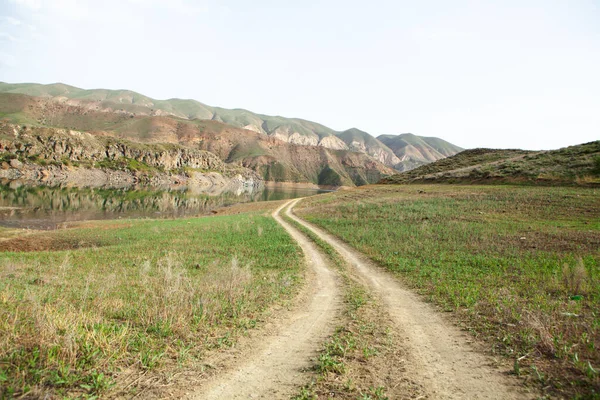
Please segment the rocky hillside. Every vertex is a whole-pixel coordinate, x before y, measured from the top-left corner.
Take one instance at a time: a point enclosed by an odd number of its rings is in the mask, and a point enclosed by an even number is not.
[[[600,140],[580,145],[573,146],[551,151],[539,151],[480,149],[467,150],[458,154],[421,167],[386,178],[381,183],[463,182],[468,183],[504,182],[509,183],[575,185],[600,186]]]
[[[412,149],[398,153],[379,140],[365,132],[355,129],[339,132],[317,123],[301,119],[257,114],[247,110],[212,107],[194,100],[178,99],[156,100],[132,91],[124,90],[108,90],[102,89],[86,90],[59,83],[47,85],[26,83],[22,84],[0,83],[0,93],[24,94],[37,97],[52,98],[67,105],[80,107],[88,110],[139,116],[168,116],[186,120],[199,120],[220,122],[230,126],[247,130],[272,137],[291,144],[322,147],[333,150],[349,150],[366,154],[389,167],[395,167],[401,170],[407,170],[424,163],[437,160],[444,152],[439,150],[434,156],[430,154],[420,154]],[[426,142],[440,140],[435,138],[423,138]],[[423,147],[419,144],[414,147],[419,150]],[[54,122],[50,114],[50,123]],[[451,146],[448,142],[440,141]]]
[[[349,149],[367,154],[385,164],[392,167],[396,167],[401,161],[388,146],[383,143],[366,132],[353,128],[337,134],[338,137],[343,140]]]
[[[422,137],[408,133],[399,135],[380,135],[377,139],[391,149],[398,158],[398,162],[393,167],[400,171],[407,171],[415,168],[456,154],[464,150],[464,149],[438,138],[432,137]]]
[[[207,151],[187,148],[181,145],[165,144],[144,144],[72,130],[11,124],[2,122],[0,126],[0,176],[8,179],[51,180],[95,179],[121,181],[128,183],[161,181],[170,180],[171,176],[176,181],[193,177],[202,180],[218,179],[222,183],[234,178],[251,185],[261,180],[255,173],[247,168],[225,163],[215,155]],[[82,182],[86,186],[95,186],[93,182]],[[98,171],[111,171],[108,175]],[[207,172],[215,175],[208,176]]]
[[[264,180],[306,182],[323,184],[355,186],[375,182],[395,172],[366,154],[343,150],[336,150],[324,146],[296,145],[265,134],[246,129],[241,129],[213,120],[185,119],[167,115],[153,115],[145,113],[136,113],[119,109],[107,108],[87,102],[81,103],[63,99],[32,97],[27,95],[0,93],[0,117],[8,122],[29,126],[41,126],[88,133],[90,137],[113,137],[133,143],[175,145],[191,149],[208,151],[215,154],[224,162],[254,169]]]

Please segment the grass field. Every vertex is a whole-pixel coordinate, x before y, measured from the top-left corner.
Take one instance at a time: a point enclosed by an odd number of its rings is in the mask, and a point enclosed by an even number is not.
[[[493,353],[507,357],[513,366],[513,373],[523,376],[529,382],[541,385],[548,393],[577,398],[598,398],[600,391],[600,195],[599,189],[437,185],[388,186],[367,187],[304,199],[296,209],[298,215],[338,236],[394,273],[428,299],[450,312],[461,326],[479,338]]]
[[[25,248],[28,240],[49,244],[45,251],[3,253],[0,258],[0,398],[16,396],[29,392],[33,397],[46,395],[92,397],[109,393],[129,396],[139,392],[135,384],[123,387],[123,374],[149,376],[163,372],[173,373],[194,366],[208,351],[233,345],[236,336],[259,323],[271,306],[291,298],[301,280],[302,255],[298,247],[279,225],[262,211],[237,215],[181,220],[125,220],[88,223],[76,228],[19,237]]]

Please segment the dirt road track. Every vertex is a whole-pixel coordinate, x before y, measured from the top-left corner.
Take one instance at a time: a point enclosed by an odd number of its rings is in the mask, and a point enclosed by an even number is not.
[[[329,269],[324,257],[315,244],[279,216],[280,211],[293,202],[288,202],[273,212],[273,216],[299,244],[303,251],[309,267],[309,278],[307,284],[306,302],[302,304],[284,321],[279,321],[280,329],[276,333],[262,338],[254,344],[255,348],[247,354],[236,368],[210,381],[198,392],[188,398],[195,399],[288,399],[293,395],[298,393],[300,387],[307,383],[309,379],[304,371],[309,369],[314,363],[310,360],[316,357],[325,339],[332,334],[335,327],[336,318],[340,312],[341,294],[335,273]]]
[[[468,336],[443,319],[439,313],[408,290],[393,276],[375,265],[364,256],[333,236],[293,215],[291,211],[299,200],[293,200],[273,211],[273,216],[299,244],[304,253],[311,272],[307,286],[306,301],[282,321],[274,334],[268,334],[255,342],[252,351],[243,352],[243,362],[209,382],[189,399],[287,399],[296,394],[301,386],[307,383],[308,377],[304,371],[310,367],[325,338],[332,333],[340,310],[341,292],[334,272],[329,269],[324,257],[315,244],[279,216],[287,206],[286,214],[327,242],[352,266],[361,281],[380,301],[390,318],[391,328],[400,333],[402,353],[407,355],[405,362],[405,375],[397,379],[409,378],[423,388],[427,399],[528,399],[536,396],[525,393],[516,381],[492,365],[491,360],[477,351],[470,345]]]
[[[468,336],[443,319],[430,305],[425,303],[407,289],[393,276],[375,265],[363,255],[333,236],[292,214],[291,210],[298,201],[296,199],[286,213],[294,220],[310,230],[333,247],[349,263],[353,266],[364,283],[374,294],[379,295],[386,310],[390,315],[394,328],[404,340],[401,344],[409,356],[407,360],[407,370],[410,376],[423,387],[431,399],[523,399],[536,397],[523,392],[517,381],[493,366],[491,360],[478,352],[468,343]]]

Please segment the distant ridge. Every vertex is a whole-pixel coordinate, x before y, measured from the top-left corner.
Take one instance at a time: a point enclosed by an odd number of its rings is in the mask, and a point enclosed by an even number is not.
[[[171,116],[191,120],[197,119],[215,121],[267,135],[292,144],[310,146],[319,146],[334,150],[349,150],[364,153],[387,166],[403,171],[456,153],[462,149],[438,138],[426,138],[413,135],[413,138],[405,138],[406,144],[390,135],[383,135],[378,138],[355,128],[339,132],[320,124],[302,119],[263,115],[242,109],[227,109],[209,106],[198,101],[189,99],[179,99],[157,100],[129,90],[83,89],[61,83],[48,84],[26,83],[13,84],[0,82],[0,93],[15,93],[38,97],[53,98],[59,100],[69,100],[72,104],[89,107],[93,102],[101,110],[127,112],[136,115],[161,116]],[[396,148],[391,148],[379,138],[383,137],[387,141],[394,144]]]
[[[456,154],[464,150],[463,149],[444,140],[434,137],[423,137],[408,133],[398,135],[381,135],[376,138],[389,147],[399,159],[399,163],[394,167],[400,171],[405,171],[413,169],[419,166],[433,162]]]

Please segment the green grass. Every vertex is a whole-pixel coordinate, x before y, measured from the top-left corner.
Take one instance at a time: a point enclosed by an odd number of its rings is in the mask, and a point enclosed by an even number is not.
[[[67,251],[16,252],[3,253],[0,264],[0,397],[17,396],[27,392],[35,396],[50,394],[58,396],[91,396],[122,391],[122,371],[127,370],[139,374],[159,373],[170,368],[191,368],[208,350],[231,346],[238,334],[259,324],[268,308],[291,297],[300,281],[301,252],[294,242],[272,218],[258,214],[241,215],[170,221],[138,220],[95,222],[86,227],[27,236],[21,240],[39,241],[50,236],[53,244],[60,242],[80,249]],[[135,384],[126,390],[135,391]]]
[[[302,201],[297,214],[338,236],[399,276],[427,298],[456,316],[463,327],[488,343],[491,351],[519,362],[517,372],[567,395],[598,395],[600,390],[600,266],[600,198],[596,189],[428,185],[424,186],[380,186],[319,196]]]
[[[137,160],[125,157],[119,157],[121,158],[112,159],[106,158],[95,163],[96,167],[109,169],[114,170],[124,170],[146,172],[153,172],[157,171],[157,169]],[[62,162],[66,164],[65,160]]]
[[[318,184],[326,186],[339,186],[342,184],[342,180],[339,174],[328,166],[327,165],[320,173],[318,177]]]

